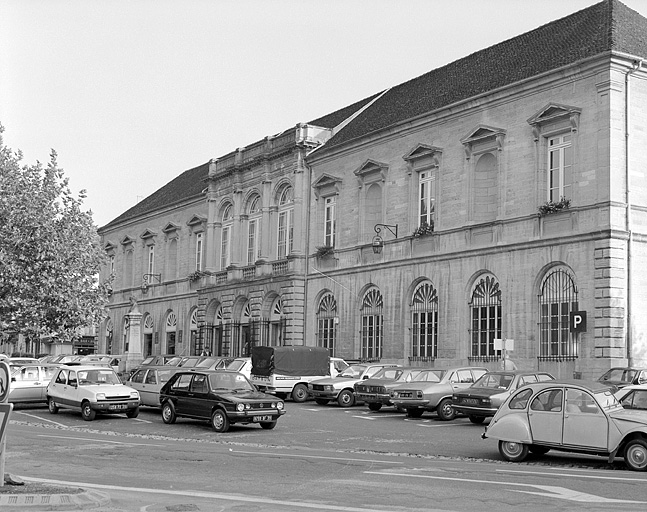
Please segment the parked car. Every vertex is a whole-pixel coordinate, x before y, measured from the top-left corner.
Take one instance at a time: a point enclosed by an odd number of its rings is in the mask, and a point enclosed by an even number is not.
[[[127,356],[123,355],[95,354],[91,355],[87,355],[82,357],[76,361],[80,364],[85,365],[108,366],[112,367],[116,371],[118,371],[120,363]]]
[[[391,397],[391,390],[398,385],[409,382],[425,368],[419,367],[390,367],[382,369],[372,377],[358,382],[354,385],[354,393],[357,400],[365,402],[370,410],[374,411],[378,411],[384,406],[392,406]]]
[[[642,384],[638,385],[629,385],[622,388],[614,393],[615,396],[623,407],[626,409],[636,409],[647,410],[647,384]]]
[[[453,420],[456,414],[452,404],[452,397],[455,392],[467,388],[488,371],[484,367],[459,367],[446,369],[427,369],[419,373],[411,382],[397,386],[391,391],[391,401],[396,407],[405,411],[408,417],[415,418],[421,417],[425,411],[436,412],[441,420]]]
[[[623,367],[616,367],[610,369],[601,376],[597,381],[610,386],[614,386],[616,390],[628,385],[637,384],[643,384],[647,383],[647,368]]]
[[[87,365],[71,366],[64,365],[57,370],[47,388],[47,400],[50,413],[57,414],[60,408],[67,408],[80,411],[84,420],[89,421],[93,420],[97,413],[125,413],[130,418],[136,418],[139,412],[140,398],[138,391],[122,384],[117,374],[112,368]]]
[[[145,366],[135,370],[127,380],[125,384],[139,392],[141,405],[144,405],[157,408],[161,407],[159,394],[161,387],[180,369],[177,367],[172,367],[165,364],[160,366]]]
[[[179,367],[188,368],[194,367],[201,361],[206,357],[204,356],[177,356],[169,360],[166,364]]]
[[[395,364],[380,363],[376,364],[367,363],[365,364],[357,364],[351,365],[343,371],[336,377],[329,377],[312,381],[308,384],[309,394],[314,397],[317,404],[321,405],[325,405],[332,401],[336,401],[340,407],[350,407],[356,404],[356,398],[354,392],[354,385],[362,380],[368,379],[375,376],[381,369],[388,367],[395,367],[400,366]]]
[[[231,357],[212,356],[208,356],[195,365],[195,369],[207,370],[226,369],[227,365],[235,359]]]
[[[10,357],[7,362],[12,367],[22,366],[28,364],[38,364],[41,362],[37,359],[32,357]]]
[[[152,355],[148,356],[141,362],[139,366],[144,366],[148,365],[157,366],[166,364],[169,361],[177,356],[174,354],[165,354],[161,355]]]
[[[8,397],[8,401],[12,403],[32,403],[47,402],[47,396],[46,392],[47,386],[58,367],[54,365],[40,363],[21,366],[16,366],[12,367],[10,390]]]
[[[552,449],[569,452],[584,453],[607,457],[610,463],[617,457],[624,457],[625,463],[632,470],[643,471],[647,469],[647,411],[623,408],[614,395],[611,388],[599,382],[574,380],[546,382],[528,385],[514,393],[497,412],[483,434],[483,438],[499,439],[499,452],[505,460],[516,462],[524,461],[529,453],[544,454]]]
[[[208,420],[215,431],[221,433],[227,431],[231,424],[239,423],[246,424],[258,424],[265,429],[272,429],[276,426],[278,418],[285,413],[284,401],[272,395],[259,392],[242,373],[225,370],[191,370],[180,370],[161,388],[160,395],[163,422],[169,424],[174,423],[178,417]]]
[[[240,357],[233,360],[228,364],[225,369],[241,373],[248,379],[251,379],[251,374],[252,366],[251,357]]]
[[[524,385],[532,383],[555,380],[551,374],[544,372],[518,372],[497,371],[488,373],[482,376],[473,384],[466,389],[454,392],[452,399],[452,406],[459,413],[467,415],[472,423],[481,424],[488,417],[492,417],[503,403],[515,390]]]

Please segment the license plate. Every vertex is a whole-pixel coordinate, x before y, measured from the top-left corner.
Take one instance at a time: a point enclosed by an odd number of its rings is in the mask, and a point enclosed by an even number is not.
[[[123,404],[119,404],[115,405],[110,405],[108,409],[111,410],[123,410],[127,409],[127,405]]]
[[[478,399],[470,398],[463,398],[462,401],[462,403],[472,405],[477,405],[478,403]]]
[[[265,422],[272,421],[272,417],[268,415],[263,415],[265,416],[253,416],[253,422]]]

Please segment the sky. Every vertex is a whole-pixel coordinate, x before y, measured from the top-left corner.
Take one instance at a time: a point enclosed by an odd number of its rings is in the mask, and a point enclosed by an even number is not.
[[[594,0],[77,0],[0,0],[0,123],[4,128],[4,145],[23,152],[23,164],[47,163],[53,148],[74,192],[86,190],[85,209],[92,211],[95,224],[102,227],[184,171],[296,125],[317,118],[475,52],[595,4]],[[647,0],[623,0],[624,4],[647,17]]]

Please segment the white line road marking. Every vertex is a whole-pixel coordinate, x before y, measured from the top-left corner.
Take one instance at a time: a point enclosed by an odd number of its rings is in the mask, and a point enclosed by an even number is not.
[[[78,440],[90,442],[96,442],[112,444],[116,444],[128,446],[165,446],[163,445],[147,443],[129,443],[117,441],[104,440],[100,439],[80,437],[63,436],[49,435],[38,435],[38,437],[48,437],[60,439],[60,438],[65,439]]]
[[[368,512],[373,509],[342,506],[337,506],[329,504],[322,504],[299,501],[292,501],[276,500],[265,497],[257,497],[216,493],[203,491],[181,490],[152,489],[107,485],[83,482],[73,482],[33,478],[21,476],[23,480],[27,481],[74,487],[80,486],[101,489],[141,493],[162,494],[166,495],[185,496],[212,499],[216,499],[240,502],[255,503],[278,505],[286,507],[293,507],[296,509],[310,509],[349,512]],[[390,512],[386,509],[379,509],[383,512]]]
[[[153,423],[152,421],[136,418],[135,418],[131,421],[136,421],[144,423],[152,424]]]
[[[239,450],[229,449],[229,452],[252,455],[263,455],[281,457],[288,457],[310,459],[324,459],[331,460],[352,461],[374,463],[393,464],[398,465],[403,464],[403,462],[395,461],[386,461],[371,459],[359,459],[344,457],[317,456],[311,455],[287,454],[282,453],[260,452],[245,451]]]
[[[565,473],[557,473],[534,471],[505,470],[497,469],[496,472],[502,472],[520,474],[526,474],[530,476],[543,475],[563,477],[570,477],[594,479],[609,480],[617,480],[625,482],[631,481],[644,483],[647,482],[646,478],[617,477],[597,475],[571,474]]]
[[[443,423],[445,424],[417,424],[417,426],[421,427],[430,428],[451,427],[460,427],[458,426],[467,427],[472,427],[473,429],[473,426],[469,424],[447,423]]]
[[[67,428],[69,427],[65,425],[52,420],[47,419],[40,416],[34,415],[27,413],[19,411],[13,411],[13,414],[20,414],[31,417],[35,418],[42,421],[46,421],[63,428]]]
[[[528,487],[542,490],[546,492],[527,491],[511,489],[512,492],[520,492],[573,501],[591,503],[620,503],[643,504],[647,503],[647,501],[638,501],[608,498],[585,493],[567,488],[555,486],[550,486],[512,482],[500,482],[488,480],[483,480],[453,477],[445,477],[430,475],[417,474],[412,471],[399,473],[389,470],[381,471],[366,471],[363,473],[385,476],[400,476],[408,478],[423,478],[433,480],[453,481],[480,484],[524,487]]]
[[[364,416],[357,416],[355,415],[351,417],[366,420],[373,421],[377,418],[368,417]]]

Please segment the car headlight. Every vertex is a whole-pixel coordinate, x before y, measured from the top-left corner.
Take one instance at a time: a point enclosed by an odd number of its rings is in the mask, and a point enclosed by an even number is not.
[[[329,391],[333,391],[334,389],[333,385],[326,385],[325,387],[324,385],[324,390]]]
[[[138,391],[131,391],[130,394],[130,398],[135,399],[139,399],[140,397]]]
[[[245,407],[243,403],[239,403],[238,405],[237,403],[236,410],[240,412],[242,412],[243,411]]]
[[[399,393],[394,391],[390,393],[390,397],[393,398],[397,398]]]
[[[490,398],[482,398],[481,401],[483,405],[491,405],[492,402]]]
[[[96,399],[99,400],[105,400],[106,398],[105,393],[97,393],[96,395]]]
[[[276,405],[276,406],[278,410],[282,410],[284,407],[284,402],[278,402]]]
[[[416,392],[416,396],[418,399],[422,399],[423,397],[423,392],[421,390],[417,390]]]

